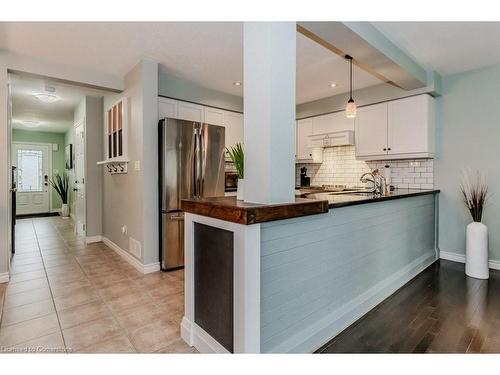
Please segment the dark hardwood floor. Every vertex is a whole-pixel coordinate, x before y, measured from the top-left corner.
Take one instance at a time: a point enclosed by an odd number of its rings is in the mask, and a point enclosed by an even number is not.
[[[432,265],[388,298],[317,351],[321,353],[500,353],[500,271],[491,270],[489,280],[480,280],[464,276],[464,264],[441,260]]]

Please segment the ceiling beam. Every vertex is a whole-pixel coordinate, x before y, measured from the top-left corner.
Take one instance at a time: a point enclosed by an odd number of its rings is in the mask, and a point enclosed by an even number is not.
[[[435,76],[434,72],[428,72],[396,46],[368,22],[297,22],[297,31],[342,57],[346,55],[352,56],[354,64],[382,81],[406,90],[413,90],[433,84],[432,80]]]

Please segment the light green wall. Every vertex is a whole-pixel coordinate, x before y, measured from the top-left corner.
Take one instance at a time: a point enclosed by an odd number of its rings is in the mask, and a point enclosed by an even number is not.
[[[52,174],[54,174],[56,169],[61,175],[65,170],[64,150],[65,144],[65,138],[64,134],[60,133],[43,132],[22,130],[18,129],[12,129],[12,141],[17,142],[30,142],[43,143],[58,144],[58,151],[52,151]],[[60,198],[56,191],[51,188],[52,194],[52,202],[51,209],[60,209],[62,203]]]
[[[443,95],[438,100],[437,143],[437,156],[434,163],[436,187],[442,190],[440,197],[439,243],[441,251],[465,254],[465,228],[471,219],[461,199],[459,187],[461,172],[464,168],[476,169],[485,173],[488,181],[490,196],[486,207],[483,221],[489,228],[489,241],[490,259],[500,261],[500,180],[499,167],[500,113],[499,97],[500,89],[500,65],[444,77],[443,82]]]

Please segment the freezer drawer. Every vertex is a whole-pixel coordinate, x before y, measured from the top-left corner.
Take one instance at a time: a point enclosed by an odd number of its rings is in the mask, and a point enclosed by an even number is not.
[[[162,213],[162,250],[161,269],[166,270],[184,266],[184,212],[177,212],[173,213]]]

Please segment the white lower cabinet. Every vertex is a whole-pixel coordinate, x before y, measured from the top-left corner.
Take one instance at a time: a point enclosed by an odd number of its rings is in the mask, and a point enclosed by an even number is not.
[[[356,155],[357,159],[366,160],[427,158],[434,157],[435,118],[434,99],[430,96],[425,94],[358,108],[355,124],[355,135]]]

